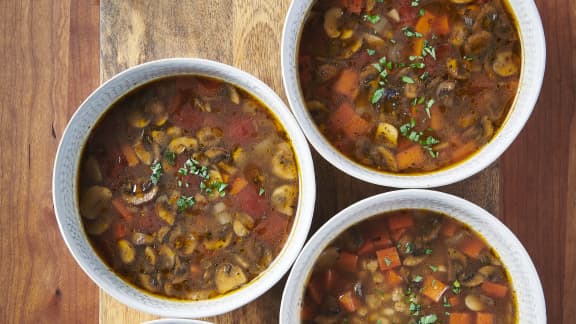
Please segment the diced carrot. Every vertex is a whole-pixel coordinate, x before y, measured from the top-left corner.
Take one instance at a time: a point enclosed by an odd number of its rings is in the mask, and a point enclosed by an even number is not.
[[[127,233],[127,228],[126,223],[122,222],[117,222],[114,227],[114,235],[117,240],[125,237]]]
[[[358,115],[354,110],[351,104],[345,102],[335,111],[331,118],[331,123],[334,128],[342,131],[348,138],[355,139],[369,132],[370,128],[370,123]]]
[[[364,7],[364,1],[366,0],[341,0],[341,5],[346,8],[346,9],[352,13],[359,14],[361,13]]]
[[[235,195],[240,192],[247,186],[248,182],[244,177],[239,177],[235,178],[231,185],[229,193],[232,195]]]
[[[468,256],[474,258],[478,258],[483,249],[486,247],[485,243],[481,240],[475,237],[469,237],[465,239],[464,239],[460,245],[459,246],[460,251],[461,251]]]
[[[439,35],[445,35],[449,33],[450,31],[448,17],[447,15],[443,15],[441,16],[435,20],[433,31],[434,29],[434,34]]]
[[[453,296],[449,298],[448,299],[448,303],[453,307],[457,306],[461,304],[461,300],[460,296],[456,295]]]
[[[441,231],[441,232],[444,237],[451,237],[455,235],[457,230],[458,230],[459,226],[456,222],[452,221],[447,221],[447,222],[443,224]]]
[[[417,22],[414,29],[417,32],[421,33],[424,37],[417,38],[415,39],[413,49],[413,53],[418,56],[422,54],[423,45],[425,37],[433,33],[436,35],[445,35],[449,33],[449,24],[447,15],[443,15],[439,17],[436,16],[429,11],[425,11],[424,14]]]
[[[472,314],[468,313],[461,313],[452,312],[450,315],[449,324],[472,324]]]
[[[441,130],[444,126],[444,117],[440,109],[439,105],[433,105],[430,109],[430,128],[436,131],[437,131]]]
[[[482,284],[481,288],[483,292],[492,297],[498,298],[502,298],[506,296],[508,292],[508,287],[504,285],[488,281],[484,281]]]
[[[402,284],[403,280],[403,278],[394,270],[389,270],[384,272],[385,281],[390,285],[393,286],[398,286]]]
[[[337,260],[337,266],[342,270],[349,272],[355,272],[357,268],[358,259],[358,255],[344,251],[341,251],[339,256]]]
[[[337,93],[345,96],[352,100],[354,100],[358,93],[359,83],[359,75],[356,71],[349,69],[343,69],[338,78],[334,83],[333,90]]]
[[[391,232],[391,236],[394,242],[396,242],[405,234],[406,230],[406,228],[402,228]]]
[[[404,170],[408,168],[417,168],[421,166],[425,161],[425,154],[420,145],[415,144],[400,152],[396,154],[397,165],[399,170]]]
[[[361,304],[358,298],[354,295],[352,291],[348,291],[338,297],[338,298],[340,304],[346,311],[351,312],[355,312],[361,305]]]
[[[409,228],[413,226],[414,224],[412,217],[410,214],[401,212],[403,213],[397,213],[393,215],[391,215],[388,219],[388,224],[391,231],[395,231],[401,229]]]
[[[320,282],[317,277],[314,277],[309,280],[308,284],[306,289],[308,294],[312,300],[314,302],[317,304],[321,304],[323,300],[324,296],[324,290],[321,283]]]
[[[431,11],[425,10],[424,15],[420,17],[416,24],[414,28],[415,31],[420,33],[424,35],[426,35],[430,33],[432,28],[432,24],[434,23],[437,18],[435,15],[430,12]]]
[[[122,199],[118,197],[112,200],[112,204],[115,208],[120,214],[127,222],[132,222],[133,218],[134,218],[133,214],[124,203]]]
[[[444,293],[448,288],[448,286],[442,282],[431,275],[428,275],[424,280],[421,292],[423,295],[436,302],[440,301]]]
[[[357,252],[358,255],[365,255],[374,252],[376,248],[374,247],[374,243],[371,241],[365,241],[360,247]]]
[[[139,160],[135,152],[130,145],[126,144],[121,147],[125,160],[126,159],[128,166],[132,167],[133,166],[137,165],[139,162]]]
[[[494,320],[494,315],[490,313],[484,313],[480,312],[476,314],[476,324],[493,324]]]
[[[380,270],[384,271],[398,267],[402,264],[396,247],[392,247],[383,249],[376,251],[377,258],[379,265]]]
[[[465,158],[476,150],[478,145],[477,144],[474,140],[472,140],[458,147],[452,151],[451,157],[454,162],[460,161],[461,160]]]

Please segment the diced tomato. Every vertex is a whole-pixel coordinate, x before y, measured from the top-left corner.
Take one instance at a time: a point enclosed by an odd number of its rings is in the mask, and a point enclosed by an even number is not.
[[[269,244],[273,247],[279,247],[283,242],[286,236],[288,229],[288,220],[282,215],[278,213],[274,213],[261,220],[254,230],[256,234],[265,242]]]
[[[361,13],[365,5],[365,0],[341,0],[341,5],[345,8],[350,12],[352,13],[359,14]]]
[[[238,208],[244,211],[250,215],[253,219],[258,220],[265,212],[268,206],[267,199],[263,196],[258,195],[258,189],[252,184],[247,184],[245,188],[236,194],[236,198],[235,200]]]
[[[198,109],[194,107],[188,102],[186,102],[177,109],[176,113],[171,116],[171,120],[174,125],[182,128],[189,129],[194,129],[200,127],[203,123],[204,118],[202,112]]]
[[[256,134],[256,130],[253,124],[253,121],[249,119],[239,119],[231,121],[229,125],[225,129],[228,137],[233,141],[237,143],[246,143],[250,141]]]

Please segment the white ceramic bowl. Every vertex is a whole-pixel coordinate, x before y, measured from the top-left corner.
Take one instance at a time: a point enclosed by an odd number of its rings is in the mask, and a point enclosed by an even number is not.
[[[198,59],[167,59],[143,64],[129,69],[117,75],[102,85],[87,98],[72,117],[62,137],[56,156],[53,177],[53,199],[57,219],[61,233],[70,251],[80,266],[94,282],[106,292],[124,304],[142,311],[168,317],[189,317],[193,318],[217,315],[235,309],[248,303],[261,295],[275,284],[289,269],[303,245],[309,231],[315,202],[315,178],[311,154],[305,138],[290,111],[279,97],[265,84],[249,74],[224,64]],[[212,77],[238,86],[262,101],[283,125],[293,145],[299,170],[299,200],[293,226],[283,248],[270,267],[244,287],[220,297],[208,300],[190,302],[159,298],[135,288],[122,280],[100,259],[91,246],[83,229],[78,209],[78,170],[82,149],[94,125],[112,104],[128,92],[142,84],[158,78],[183,74],[192,74]]]
[[[402,209],[425,209],[442,213],[453,217],[469,226],[483,237],[498,254],[510,274],[513,287],[516,293],[518,304],[518,323],[527,324],[546,324],[545,302],[543,292],[537,272],[528,254],[520,242],[510,230],[496,218],[486,211],[474,204],[455,196],[434,191],[418,189],[409,189],[390,192],[370,197],[354,204],[338,213],[320,228],[307,243],[297,259],[287,280],[283,294],[280,313],[280,324],[299,323],[300,310],[306,282],[317,257],[337,236],[350,227],[380,213]]]
[[[298,49],[303,25],[315,0],[292,1],[286,18],[283,32],[281,57],[283,81],[289,103],[308,140],[321,156],[337,168],[350,175],[364,181],[380,185],[399,188],[428,188],[450,184],[465,179],[484,169],[500,157],[517,136],[530,116],[539,95],[544,75],[546,55],[544,32],[537,8],[533,0],[508,0],[519,27],[521,40],[523,61],[517,96],[504,123],[491,141],[470,157],[463,161],[437,171],[422,174],[408,175],[379,172],[365,167],[351,160],[334,148],[315,125],[305,106],[299,82],[297,63]]]

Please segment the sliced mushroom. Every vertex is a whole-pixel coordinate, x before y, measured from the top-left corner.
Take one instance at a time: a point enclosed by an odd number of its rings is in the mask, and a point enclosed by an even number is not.
[[[166,134],[170,137],[174,138],[182,135],[182,129],[179,127],[175,126],[171,126],[166,130]]]
[[[343,40],[347,40],[351,38],[355,34],[355,30],[353,29],[345,29],[341,31],[340,39]]]
[[[214,148],[210,148],[204,152],[204,155],[209,159],[211,163],[217,163],[223,160],[225,160],[229,159],[230,155],[228,151],[223,148],[219,147],[212,147]]]
[[[400,22],[400,16],[398,11],[394,8],[387,13],[387,15],[392,21],[396,23]]]
[[[382,146],[376,146],[371,152],[371,156],[375,163],[377,165],[384,168],[385,170],[393,172],[398,172],[398,166],[397,161],[395,156],[389,148]]]
[[[494,135],[494,126],[492,122],[487,116],[483,116],[482,121],[483,135],[483,139],[488,140]]]
[[[247,278],[243,271],[239,266],[228,263],[225,263],[218,266],[215,271],[215,282],[217,290],[220,294],[222,294],[237,288],[247,282]]]
[[[222,225],[228,224],[232,222],[233,218],[230,212],[224,211],[223,212],[219,212],[215,214],[215,217],[219,224]]]
[[[398,143],[398,129],[394,125],[384,122],[378,123],[375,133],[374,138],[376,142],[382,143],[390,147],[396,147]]]
[[[462,286],[469,287],[476,287],[480,285],[484,282],[484,276],[478,273],[471,274],[471,275],[463,273],[459,276],[459,280]]]
[[[178,137],[173,139],[169,144],[168,146],[168,150],[177,154],[181,154],[182,153],[186,150],[197,150],[198,148],[198,142],[195,138],[184,136],[180,137]]]
[[[402,265],[409,267],[413,267],[418,265],[422,263],[428,256],[426,255],[421,255],[417,256],[411,255],[409,255],[405,257],[402,263],[404,264]]]
[[[465,42],[464,46],[465,54],[469,56],[477,56],[485,51],[489,46],[491,42],[492,38],[492,33],[482,30],[471,35]]]
[[[470,3],[475,0],[450,0],[450,2],[457,4],[465,4]]]
[[[423,242],[426,243],[434,241],[438,236],[440,232],[442,225],[439,221],[434,221],[429,228],[431,229],[421,237]]]
[[[449,40],[452,45],[456,47],[459,47],[463,45],[468,35],[468,32],[465,27],[464,24],[460,23],[456,23],[452,28],[451,34],[450,35]]]
[[[161,195],[156,201],[155,211],[159,218],[166,222],[167,224],[172,225],[174,224],[175,219],[175,215],[172,211],[167,208],[167,204],[168,200],[166,196],[167,195]]]
[[[163,242],[165,237],[166,237],[166,234],[170,231],[170,227],[166,226],[162,226],[156,233],[156,240],[159,242]]]
[[[92,156],[90,156],[84,161],[83,168],[83,172],[90,181],[97,183],[101,182],[103,178],[102,175],[100,167],[97,160]]]
[[[254,226],[254,219],[249,214],[242,212],[240,212],[235,214],[235,218],[242,224],[249,229],[252,229]]]
[[[129,241],[125,239],[122,239],[117,242],[117,246],[120,258],[125,264],[128,264],[133,262],[135,258],[136,254],[135,250],[133,246]]]
[[[145,266],[150,269],[154,268],[156,264],[157,260],[157,258],[156,254],[154,250],[151,246],[146,246],[146,248],[144,250],[144,256]]]
[[[492,67],[495,73],[502,77],[507,77],[515,75],[519,72],[519,65],[518,63],[519,59],[510,51],[504,51],[496,54],[496,57],[493,63]]]
[[[465,300],[465,304],[467,308],[473,311],[479,312],[484,310],[494,305],[494,300],[486,296],[482,295],[472,294],[470,294],[466,296]]]
[[[455,59],[456,58],[449,58],[446,62],[446,67],[449,75],[456,79],[462,80],[466,80],[470,77],[470,73],[468,70],[464,61]]]
[[[346,59],[350,58],[353,55],[362,47],[363,43],[363,39],[362,38],[358,38],[354,40],[353,40],[351,44],[344,49],[340,56],[341,58]]]
[[[149,245],[153,243],[155,238],[151,235],[146,234],[138,232],[133,232],[131,238],[132,243],[135,245]]]
[[[437,98],[441,101],[443,97],[445,97],[454,90],[456,86],[456,82],[449,80],[451,81],[444,81],[438,84],[436,91]]]
[[[378,48],[383,47],[386,43],[384,39],[376,35],[369,33],[364,33],[362,36],[368,45],[372,48]]]
[[[135,185],[132,187],[137,188],[135,192],[126,193],[126,192],[122,194],[123,199],[130,204],[135,205],[140,205],[150,201],[155,197],[158,191],[158,186],[152,186],[152,188],[146,191],[142,191],[142,185]]]
[[[141,274],[137,277],[139,278],[140,285],[147,290],[153,292],[159,292],[160,289],[159,282],[155,277],[147,274]]]
[[[271,161],[272,165],[272,172],[277,176],[283,179],[288,180],[293,180],[297,178],[297,168],[292,149],[288,143],[284,142],[277,145],[277,150],[274,154]]]
[[[338,7],[333,7],[326,11],[324,17],[324,21],[323,26],[326,33],[330,38],[336,38],[340,37],[341,33],[338,27],[339,21],[343,14],[343,10]]]
[[[148,165],[152,164],[153,156],[152,158],[152,153],[147,150],[144,145],[141,139],[139,138],[134,144],[133,148],[138,158],[143,164]]]
[[[151,121],[151,118],[141,110],[139,109],[132,109],[132,110],[128,112],[127,117],[129,124],[135,128],[143,128],[149,125]]]
[[[230,100],[235,104],[240,104],[240,96],[237,90],[234,86],[230,85],[228,85],[229,92],[230,96]]]
[[[187,256],[193,253],[197,246],[198,242],[195,236],[191,233],[181,233],[183,234],[178,233],[173,239],[172,243],[177,253],[181,256]]]
[[[296,186],[287,184],[276,188],[273,192],[271,197],[271,201],[273,206],[275,210],[286,215],[290,216],[294,216],[296,200],[298,193]]]
[[[80,203],[80,207],[79,205],[81,216],[84,218],[93,220],[97,218],[108,211],[111,205],[112,196],[112,192],[107,187],[101,186],[95,186],[91,187],[85,192],[81,195]]]
[[[232,232],[226,231],[226,232],[215,235],[217,237],[213,237],[209,239],[207,238],[203,240],[203,245],[205,249],[210,250],[215,250],[227,247],[232,241]]]
[[[154,130],[150,132],[153,142],[154,142],[162,146],[166,146],[168,143],[170,139],[166,132],[164,131]]]
[[[237,147],[233,152],[232,155],[232,159],[234,162],[234,164],[241,168],[245,166],[245,165],[248,160],[248,155],[245,150],[241,147]]]
[[[159,258],[158,267],[159,265],[160,269],[169,270],[173,268],[176,262],[176,253],[165,244],[161,244],[158,254]]]
[[[233,230],[235,234],[239,237],[243,237],[249,234],[251,232],[238,220],[234,220],[233,223]]]
[[[488,266],[484,266],[477,270],[479,271],[477,272],[484,276],[484,278],[491,281],[501,275],[501,272],[499,267],[491,265],[486,265]]]
[[[85,227],[87,233],[91,235],[100,235],[107,231],[110,227],[112,223],[112,217],[107,213],[102,215],[94,220],[90,221],[87,221]]]
[[[340,72],[340,68],[333,64],[327,63],[319,66],[316,73],[316,78],[317,76],[318,81],[322,83],[330,80],[336,77]],[[311,107],[307,101],[307,108],[311,110]]]
[[[223,137],[223,132],[220,128],[212,127],[205,127],[197,131],[196,135],[198,139],[199,144],[206,148],[214,146],[218,146],[221,145]]]
[[[149,102],[146,107],[145,110],[153,115],[153,123],[157,126],[161,126],[165,124],[168,119],[168,114],[165,108],[165,106],[161,101],[157,100],[152,100],[154,101]]]

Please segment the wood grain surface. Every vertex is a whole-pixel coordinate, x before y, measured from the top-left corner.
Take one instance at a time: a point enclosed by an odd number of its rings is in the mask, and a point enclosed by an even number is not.
[[[0,236],[0,323],[139,323],[156,317],[129,309],[98,290],[73,260],[58,232],[51,201],[51,175],[56,148],[66,124],[78,105],[100,83],[129,66],[164,57],[201,57],[220,61],[238,67],[259,77],[285,99],[281,81],[279,52],[283,20],[290,1],[249,0],[189,1],[165,0],[154,1],[96,0],[0,0],[0,58],[2,62],[0,90],[0,152],[2,159],[0,178],[0,227],[4,231]],[[576,0],[536,0],[546,31],[548,62],[544,85],[538,104],[524,131],[497,163],[468,180],[439,190],[454,193],[470,200],[494,213],[512,229],[528,250],[540,274],[546,297],[549,323],[572,323],[576,315],[576,137]],[[340,173],[314,153],[318,187],[318,199],[313,229],[344,207],[360,199],[389,189],[367,184]],[[252,303],[231,313],[208,319],[217,323],[276,323],[283,284],[282,280],[270,291]]]

